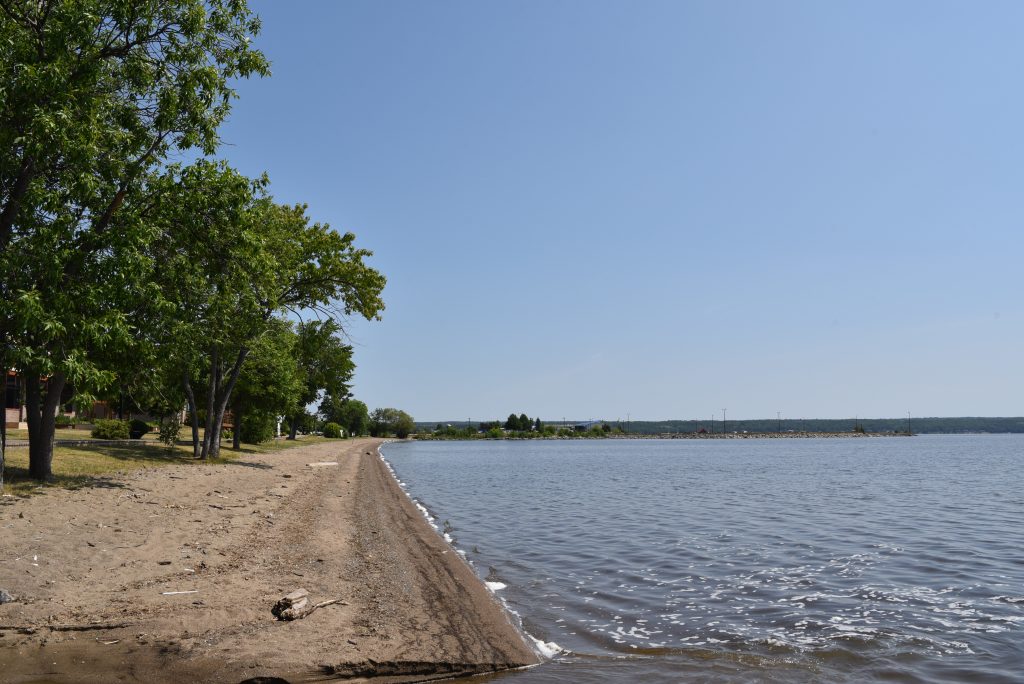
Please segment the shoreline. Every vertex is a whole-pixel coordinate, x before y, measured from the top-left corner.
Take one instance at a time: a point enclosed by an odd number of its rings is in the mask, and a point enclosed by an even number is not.
[[[270,454],[246,455],[226,465],[180,465],[142,470],[95,487],[52,491],[25,499],[6,499],[0,509],[0,586],[17,600],[0,606],[0,670],[10,682],[167,682],[184,681],[239,682],[258,677],[277,677],[287,682],[332,678],[386,682],[424,681],[535,665],[542,661],[468,564],[430,526],[392,476],[377,451],[382,440],[362,439],[322,443]],[[338,600],[300,620],[280,623],[269,612],[278,598],[299,588],[307,589],[311,602]]]
[[[799,431],[797,432],[764,432],[696,433],[690,432],[641,434],[637,433],[623,434],[612,434],[597,436],[548,436],[526,437],[511,436],[498,438],[486,437],[427,437],[419,438],[413,435],[415,441],[550,441],[612,440],[649,439],[653,440],[682,439],[702,440],[709,439],[824,439],[915,437],[918,433],[909,434],[905,432],[889,433],[861,432],[815,432]]]

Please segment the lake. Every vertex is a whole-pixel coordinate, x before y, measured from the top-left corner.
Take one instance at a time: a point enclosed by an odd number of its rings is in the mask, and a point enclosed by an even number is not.
[[[526,632],[558,654],[540,667],[493,677],[509,683],[666,681],[764,682],[1024,682],[1024,435],[924,435],[852,439],[501,441],[390,443],[382,449],[400,481],[521,621]]]

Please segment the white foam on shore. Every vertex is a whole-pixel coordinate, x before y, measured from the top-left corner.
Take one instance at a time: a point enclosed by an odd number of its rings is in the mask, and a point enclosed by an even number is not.
[[[514,617],[512,622],[538,655],[545,659],[550,659],[560,654],[570,653],[554,642],[546,642],[533,636],[523,628],[521,617],[518,612],[512,610],[506,601],[495,593],[508,587],[505,583],[482,580],[485,586],[498,601],[507,614]],[[400,480],[392,466],[384,457],[381,447],[389,441],[385,441],[377,449],[377,454],[402,491],[406,494],[434,530],[440,533],[444,539],[470,566],[475,567],[474,563],[467,556],[466,552],[455,547],[453,540],[447,532],[442,532],[435,523],[436,518],[432,516],[426,507],[413,497],[406,484]]]
[[[565,652],[556,642],[545,642],[535,638],[528,634],[537,652],[544,658],[550,659],[564,652]]]

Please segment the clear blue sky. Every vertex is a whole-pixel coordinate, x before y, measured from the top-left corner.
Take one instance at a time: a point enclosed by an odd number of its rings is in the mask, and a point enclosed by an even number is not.
[[[244,83],[224,137],[223,155],[247,174],[269,173],[278,200],[309,203],[311,216],[354,233],[388,279],[383,323],[350,322],[358,367],[353,391],[371,407],[396,406],[423,420],[492,419],[522,412],[548,420],[706,418],[726,407],[730,418],[785,417],[1024,415],[1024,266],[1024,4],[1016,2],[567,2],[272,2],[252,2],[265,24],[256,42],[273,61],[273,77]]]

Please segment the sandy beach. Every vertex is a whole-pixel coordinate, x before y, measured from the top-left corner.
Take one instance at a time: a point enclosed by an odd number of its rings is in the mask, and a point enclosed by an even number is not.
[[[426,522],[376,455],[380,439],[322,443],[269,454],[248,455],[228,464],[171,466],[137,471],[99,486],[70,491],[54,490],[26,499],[5,498],[0,510],[0,587],[16,599],[0,606],[0,671],[7,682],[209,682],[346,680],[421,681],[536,664],[538,658],[473,571]],[[312,603],[338,600],[290,623],[275,619],[270,611],[280,597],[302,587]]]

